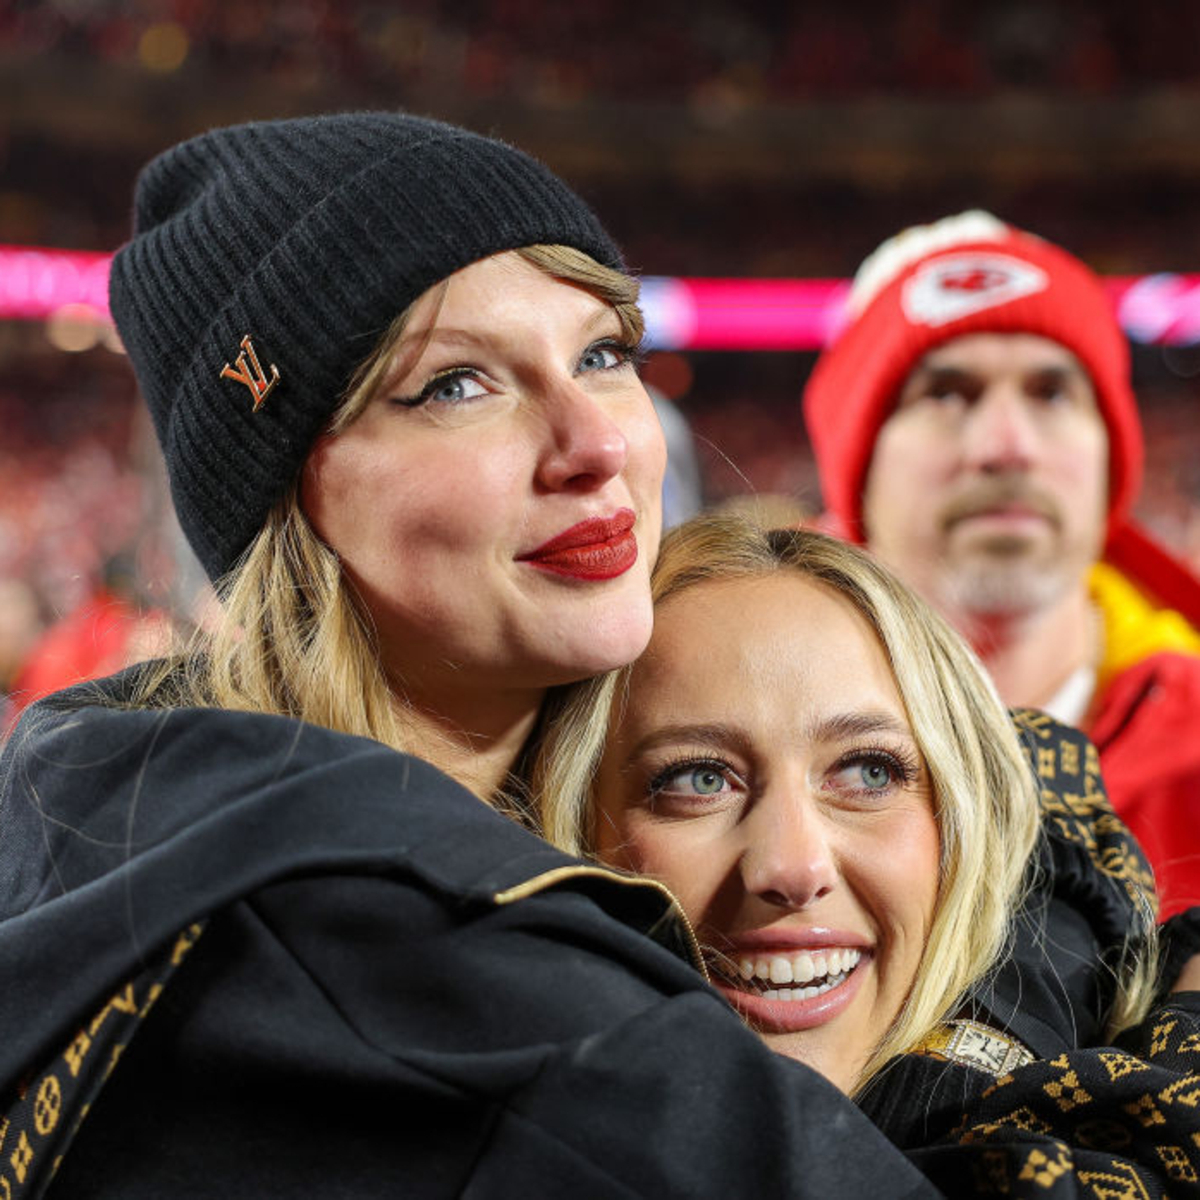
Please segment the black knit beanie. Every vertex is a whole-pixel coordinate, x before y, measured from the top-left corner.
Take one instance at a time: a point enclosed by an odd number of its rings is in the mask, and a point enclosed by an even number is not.
[[[134,237],[115,255],[110,282],[111,310],[154,420],[181,525],[211,579],[234,567],[296,475],[358,368],[396,316],[433,284],[472,262],[502,251],[539,243],[572,245],[609,267],[621,268],[619,253],[587,206],[543,165],[504,143],[439,122],[397,113],[354,113],[248,124],[216,130],[167,150],[144,169],[136,185]]]

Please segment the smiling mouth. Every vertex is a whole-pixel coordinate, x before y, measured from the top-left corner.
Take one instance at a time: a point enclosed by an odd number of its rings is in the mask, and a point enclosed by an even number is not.
[[[843,948],[785,955],[739,956],[735,959],[725,958],[710,963],[710,968],[723,984],[739,992],[769,1000],[811,1000],[845,984],[864,956],[860,949]]]

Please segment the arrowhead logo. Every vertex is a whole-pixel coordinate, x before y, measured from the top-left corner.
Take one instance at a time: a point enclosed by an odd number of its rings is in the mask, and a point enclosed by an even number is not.
[[[1023,260],[995,253],[967,253],[942,257],[920,267],[905,283],[901,298],[902,309],[910,323],[937,327],[969,315],[1045,290],[1049,282],[1046,272]]]
[[[241,350],[236,359],[236,371],[227,361],[220,373],[220,377],[232,379],[246,386],[254,397],[253,411],[257,412],[266,398],[280,380],[280,373],[274,363],[270,365],[271,375],[269,380],[262,368],[252,343],[251,337],[248,333],[240,341]]]

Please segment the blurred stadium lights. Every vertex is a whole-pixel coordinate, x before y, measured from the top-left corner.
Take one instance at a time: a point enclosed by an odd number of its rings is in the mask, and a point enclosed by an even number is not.
[[[837,279],[737,279],[644,277],[642,292],[649,347],[666,350],[815,350],[825,345],[837,331],[850,282]],[[0,244],[0,320],[57,320],[61,326],[64,308],[73,327],[89,309],[98,324],[108,324],[107,281],[110,254]],[[1132,340],[1149,344],[1182,345],[1200,344],[1200,274],[1162,274],[1108,277],[1105,281],[1122,324]],[[69,341],[87,341],[76,332]]]

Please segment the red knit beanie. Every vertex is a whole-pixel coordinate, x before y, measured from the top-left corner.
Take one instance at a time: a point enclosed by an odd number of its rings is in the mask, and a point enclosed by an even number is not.
[[[1030,333],[1053,340],[1071,351],[1089,373],[1110,440],[1108,539],[1118,534],[1140,486],[1143,458],[1142,433],[1131,385],[1128,346],[1100,281],[1082,262],[1054,245],[977,210],[908,231],[886,243],[862,265],[851,294],[849,323],[818,361],[804,394],[804,415],[819,470],[829,524],[839,535],[862,542],[861,497],[877,434],[893,408],[905,380],[924,353],[949,340],[973,333]]]

